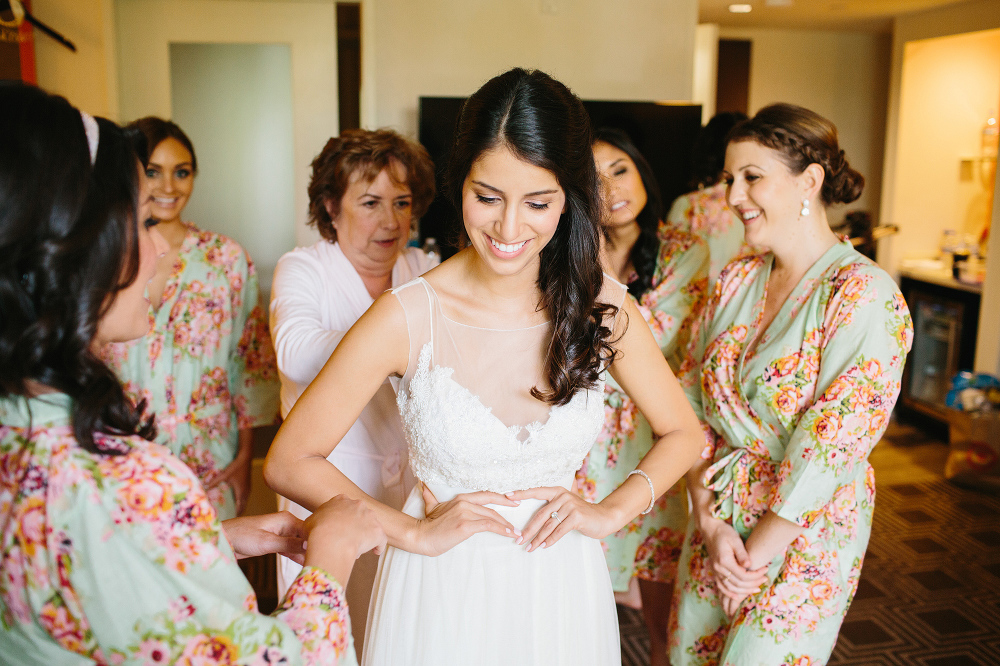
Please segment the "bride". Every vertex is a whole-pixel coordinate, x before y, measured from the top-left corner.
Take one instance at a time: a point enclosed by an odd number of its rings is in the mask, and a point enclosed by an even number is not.
[[[422,277],[382,295],[356,323],[288,415],[269,452],[264,475],[273,489],[310,509],[341,493],[371,505],[390,540],[376,579],[363,655],[363,664],[620,664],[616,613],[608,572],[598,539],[614,532],[645,510],[695,462],[704,443],[700,428],[647,326],[627,326],[643,320],[622,285],[602,274],[599,260],[599,183],[592,156],[590,122],[580,101],[566,87],[542,72],[513,69],[487,82],[462,108],[448,170],[449,189],[464,223],[465,248]],[[398,400],[418,485],[400,512],[364,494],[326,458],[388,375],[400,377]],[[605,370],[625,389],[661,436],[633,474],[603,501],[592,505],[568,490],[603,421],[602,390]]]

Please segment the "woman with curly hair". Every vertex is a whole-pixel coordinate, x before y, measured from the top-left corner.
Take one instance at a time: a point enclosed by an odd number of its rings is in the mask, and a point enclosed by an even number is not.
[[[0,653],[5,664],[129,663],[356,664],[343,588],[357,554],[385,544],[385,536],[372,512],[360,503],[340,496],[323,505],[306,524],[287,513],[219,521],[197,476],[164,446],[152,443],[157,427],[128,397],[116,376],[101,360],[101,347],[138,338],[150,330],[149,302],[144,295],[167,244],[154,227],[139,160],[122,131],[111,122],[78,112],[65,100],[25,85],[0,82],[0,132],[6,139],[0,155],[0,619]],[[236,558],[277,552],[304,559],[305,568],[290,588],[274,617],[259,615],[253,590],[239,569]]]
[[[698,424],[657,345],[642,320],[623,285],[603,275],[599,260],[599,185],[592,154],[590,122],[579,98],[543,72],[513,69],[490,80],[463,104],[448,167],[449,192],[464,224],[466,247],[425,275],[380,296],[343,339],[319,375],[298,400],[279,431],[265,464],[265,476],[275,489],[310,509],[341,491],[373,507],[392,544],[380,562],[365,641],[365,665],[621,664],[617,619],[606,565],[599,541],[650,507],[696,461],[702,438]],[[398,402],[414,475],[420,482],[399,512],[365,494],[326,458],[388,376],[399,376]],[[607,371],[625,388],[661,437],[631,476],[599,504],[589,503],[570,490],[577,469],[596,438],[603,419],[603,377]]]
[[[312,246],[297,248],[279,259],[272,286],[270,326],[281,380],[281,411],[284,418],[350,328],[383,292],[412,280],[439,263],[436,258],[408,245],[412,224],[428,209],[435,192],[433,165],[424,148],[389,130],[354,129],[330,139],[313,162],[309,189],[311,221],[323,238]],[[406,446],[392,385],[386,380],[330,456],[330,461],[369,496],[398,510],[415,483],[407,465]],[[369,601],[378,559],[368,554],[359,560],[347,591],[352,613],[356,643],[362,646]],[[293,582],[301,566],[287,558],[278,558],[278,594]],[[281,496],[278,506],[305,520],[309,511]]]

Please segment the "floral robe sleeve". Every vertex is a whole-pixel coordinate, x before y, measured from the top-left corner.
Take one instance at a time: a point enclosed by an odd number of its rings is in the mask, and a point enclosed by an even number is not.
[[[833,282],[833,294],[826,306],[826,318],[823,329],[816,330],[806,349],[815,351],[811,362],[818,364],[815,388],[795,382],[783,382],[783,373],[791,369],[796,359],[779,358],[770,365],[758,382],[778,411],[795,414],[794,423],[778,473],[777,485],[769,500],[769,509],[784,519],[809,527],[823,514],[838,489],[848,483],[866,463],[869,454],[884,432],[899,390],[903,366],[912,335],[907,307],[897,290],[886,299],[885,284],[877,285],[879,276],[852,267],[839,272]],[[799,413],[802,403],[812,403],[804,413]]]
[[[240,429],[268,425],[274,422],[277,408],[276,391],[277,368],[266,315],[261,302],[258,281],[254,264],[242,252],[245,262],[246,281],[242,289],[234,288],[231,294],[233,312],[238,313],[233,324],[234,331],[241,331],[240,335],[233,335],[231,339],[231,365],[228,378],[238,423]],[[230,273],[230,284],[239,280],[239,273]]]
[[[321,569],[306,568],[294,582],[273,618],[258,614],[255,595],[240,570],[208,498],[193,474],[163,447],[136,439],[104,438],[98,441],[105,450],[118,449],[122,455],[94,455],[77,445],[69,423],[69,398],[56,393],[29,401],[0,400],[0,571],[0,654],[19,664],[230,664],[356,664],[343,588]]]

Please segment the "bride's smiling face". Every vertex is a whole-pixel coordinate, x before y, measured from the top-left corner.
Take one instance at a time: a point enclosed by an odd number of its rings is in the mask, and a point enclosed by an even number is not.
[[[515,275],[528,268],[538,271],[540,253],[555,233],[566,203],[566,196],[554,173],[518,158],[508,147],[502,146],[481,154],[472,165],[462,187],[462,212],[466,232],[481,260],[500,275]]]

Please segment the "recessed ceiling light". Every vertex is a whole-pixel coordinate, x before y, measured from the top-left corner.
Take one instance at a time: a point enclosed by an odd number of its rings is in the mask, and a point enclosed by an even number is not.
[[[748,4],[730,4],[728,8],[731,13],[748,13],[752,11],[752,5]]]

